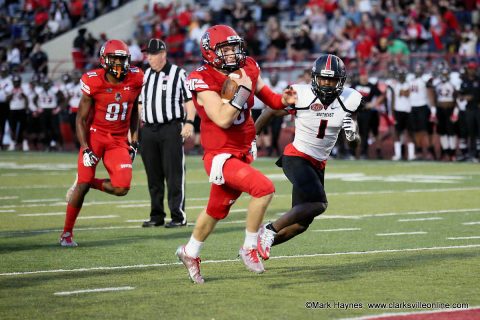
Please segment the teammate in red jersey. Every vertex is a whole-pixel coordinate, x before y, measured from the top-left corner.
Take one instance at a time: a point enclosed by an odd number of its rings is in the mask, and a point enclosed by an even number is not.
[[[73,227],[83,204],[84,198],[90,187],[117,196],[125,196],[129,191],[132,175],[132,164],[137,151],[138,107],[138,99],[143,83],[143,72],[139,69],[130,67],[130,57],[128,46],[120,40],[109,40],[102,47],[100,53],[100,61],[102,68],[95,69],[84,74],[81,80],[82,95],[76,120],[76,131],[80,146],[80,150],[78,158],[78,172],[76,180],[67,193],[67,204],[65,224],[60,240],[62,246],[73,247],[78,245],[73,240]],[[96,166],[101,158],[109,174],[110,179],[95,179]],[[129,130],[131,136],[130,143],[128,139]]]
[[[246,56],[244,49],[244,42],[232,28],[224,25],[217,25],[209,28],[201,38],[201,50],[205,64],[190,74],[187,81],[192,92],[194,104],[201,119],[201,143],[205,151],[203,159],[205,169],[212,183],[207,208],[200,213],[191,237],[187,244],[178,248],[176,254],[186,267],[193,282],[204,283],[199,266],[200,261],[199,254],[201,247],[218,222],[227,216],[232,205],[243,191],[252,197],[248,206],[245,242],[238,253],[249,271],[260,273],[264,271],[263,264],[258,258],[256,236],[265,212],[275,190],[272,182],[260,172],[249,165],[253,160],[250,150],[255,136],[255,129],[250,110],[253,105],[254,94],[266,104],[275,109],[282,109],[296,101],[295,91],[287,90],[282,94],[277,94],[265,85],[260,75],[260,69],[254,59]],[[232,100],[222,99],[221,89],[228,76],[239,85]],[[241,73],[241,77],[232,73],[238,69]]]

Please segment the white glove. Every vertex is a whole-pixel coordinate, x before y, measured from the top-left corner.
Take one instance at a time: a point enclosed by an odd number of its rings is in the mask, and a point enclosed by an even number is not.
[[[255,161],[257,158],[257,149],[256,138],[252,141],[251,146],[251,147],[249,151]]]
[[[224,177],[223,174],[223,166],[227,159],[231,157],[231,154],[226,153],[222,153],[215,156],[212,161],[211,172],[209,178],[209,182],[219,185],[221,185],[225,183]]]
[[[349,118],[348,116],[343,119],[343,123],[342,128],[344,129],[346,138],[348,141],[352,141],[356,139],[356,124],[354,120],[350,117]]]
[[[99,160],[99,159],[93,152],[90,148],[85,148],[83,151],[83,165],[86,167],[91,167],[96,165]]]

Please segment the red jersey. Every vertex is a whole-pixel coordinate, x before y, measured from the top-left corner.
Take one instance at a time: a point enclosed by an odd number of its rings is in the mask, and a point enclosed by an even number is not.
[[[241,154],[248,154],[252,142],[255,137],[255,129],[250,110],[254,102],[254,93],[259,75],[260,69],[255,60],[247,56],[245,66],[242,68],[252,81],[252,91],[243,109],[240,113],[238,117],[228,129],[224,129],[216,125],[213,121],[208,118],[203,106],[197,100],[197,93],[208,90],[217,92],[220,96],[222,86],[228,75],[223,74],[216,70],[210,65],[206,64],[197,69],[190,74],[187,81],[192,92],[193,101],[201,121],[201,143],[206,153],[221,153],[225,152],[238,155]]]
[[[106,80],[106,71],[101,68],[90,71],[84,74],[81,79],[81,89],[84,94],[94,99],[94,108],[91,109],[90,113],[91,122],[90,129],[96,130],[114,135],[126,136],[130,127],[130,121],[133,104],[141,92],[143,81],[143,71],[135,67],[130,69],[124,80],[120,83],[116,84],[111,83]]]

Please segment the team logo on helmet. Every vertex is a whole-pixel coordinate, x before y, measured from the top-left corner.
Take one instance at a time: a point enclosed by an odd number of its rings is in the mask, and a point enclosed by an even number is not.
[[[205,33],[202,37],[201,41],[202,47],[206,50],[208,50],[210,47],[210,36],[209,32],[205,32]]]

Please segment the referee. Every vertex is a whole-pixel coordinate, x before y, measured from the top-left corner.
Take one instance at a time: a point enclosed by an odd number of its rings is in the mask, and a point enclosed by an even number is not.
[[[165,225],[166,228],[170,228],[186,226],[187,222],[185,211],[185,158],[183,141],[194,133],[193,121],[195,116],[195,109],[190,91],[186,88],[186,71],[178,66],[167,62],[166,44],[159,39],[150,39],[146,48],[147,58],[150,67],[145,71],[144,84],[141,96],[142,116],[143,126],[141,130],[140,142],[142,158],[147,176],[151,203],[150,220],[144,222],[142,227],[160,226]],[[168,188],[168,204],[171,215],[171,221],[165,224],[166,215],[164,207],[165,180]]]

